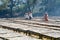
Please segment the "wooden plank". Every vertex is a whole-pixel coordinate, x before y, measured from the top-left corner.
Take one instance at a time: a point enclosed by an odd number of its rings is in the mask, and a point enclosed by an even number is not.
[[[0,25],[2,25],[9,27],[14,28],[19,28],[27,31],[28,30],[38,33],[43,34],[41,35],[46,35],[51,37],[58,38],[60,37],[60,33],[59,35],[60,31],[57,32],[58,31],[54,31],[46,28],[41,28],[33,27],[29,27],[25,25],[16,24],[14,23],[10,23],[4,22],[1,24],[1,23],[0,21]],[[53,34],[51,33],[54,32]],[[6,26],[6,24],[7,24],[7,25]],[[59,32],[59,33],[58,34],[58,32]],[[55,34],[56,33],[56,36]]]
[[[2,39],[5,40],[4,38],[8,39],[9,40],[40,40],[42,39],[38,39],[31,37],[27,36],[23,34],[18,33],[7,29],[0,28],[0,30],[4,33],[8,33],[6,34],[0,34],[0,38],[3,37]],[[0,31],[0,33],[1,33],[1,32]]]
[[[40,22],[36,21],[24,20],[15,20],[13,21],[21,22],[32,23],[43,25],[49,26],[53,26],[56,27],[56,26],[60,27],[60,25],[55,23],[50,23],[46,22],[48,23],[44,22]]]

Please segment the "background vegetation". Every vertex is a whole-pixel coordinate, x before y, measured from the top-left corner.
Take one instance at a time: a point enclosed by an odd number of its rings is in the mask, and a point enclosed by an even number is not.
[[[43,16],[46,11],[47,11],[50,16],[60,16],[59,14],[60,12],[60,0],[12,0],[14,1],[10,0],[0,0],[0,17],[11,17],[15,16],[14,17],[24,16],[24,13],[31,11],[33,14],[33,16]],[[11,10],[12,8],[12,12],[11,14]],[[2,16],[2,15],[3,15],[4,16]],[[12,15],[13,16],[11,16],[11,15]]]

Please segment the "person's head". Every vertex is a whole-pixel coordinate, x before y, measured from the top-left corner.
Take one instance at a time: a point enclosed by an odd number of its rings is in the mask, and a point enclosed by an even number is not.
[[[32,12],[29,12],[30,15]]]

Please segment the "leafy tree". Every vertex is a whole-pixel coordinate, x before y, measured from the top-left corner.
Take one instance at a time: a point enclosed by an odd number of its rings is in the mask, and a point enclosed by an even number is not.
[[[2,5],[0,5],[0,10],[2,10],[6,8],[9,0],[0,0],[0,3],[1,1]]]
[[[27,0],[27,9],[30,11],[32,11],[35,5],[37,0]],[[30,8],[33,7],[32,9]]]

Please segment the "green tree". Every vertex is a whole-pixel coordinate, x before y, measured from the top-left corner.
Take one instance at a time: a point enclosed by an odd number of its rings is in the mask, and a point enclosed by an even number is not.
[[[1,1],[2,5],[0,5],[0,10],[2,10],[6,8],[9,0],[0,0],[0,3]]]
[[[33,11],[33,9],[35,5],[37,0],[27,0],[27,8],[29,11]],[[32,6],[32,10],[31,8]]]

